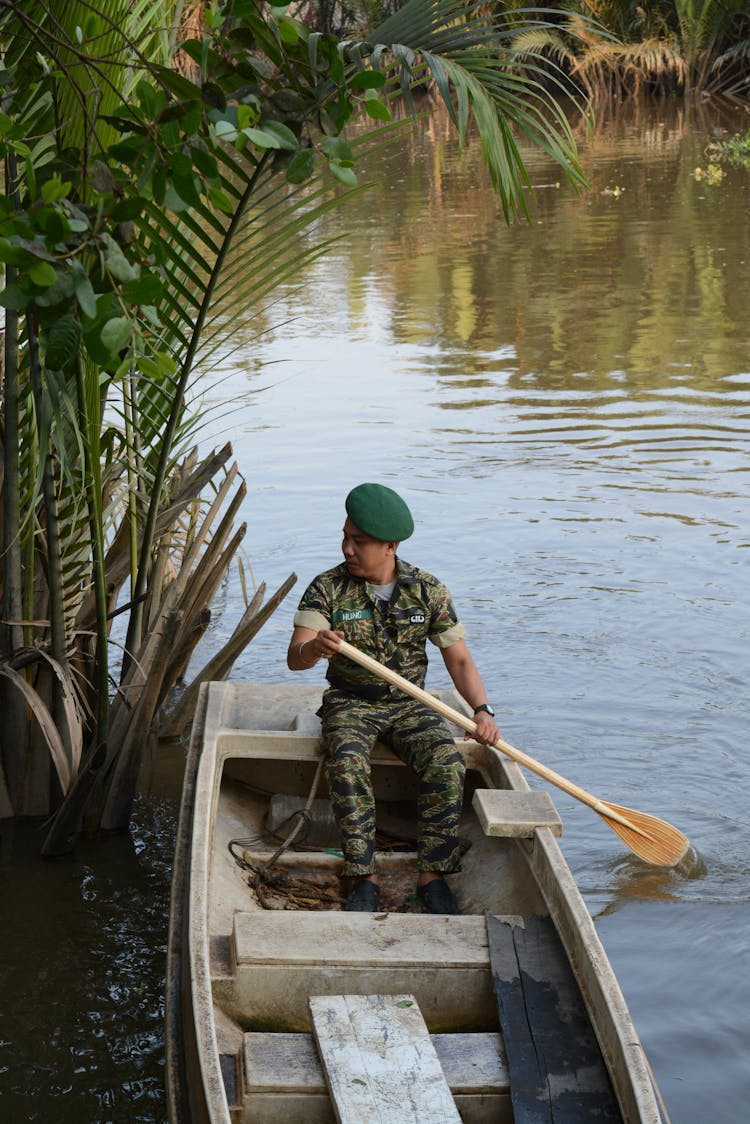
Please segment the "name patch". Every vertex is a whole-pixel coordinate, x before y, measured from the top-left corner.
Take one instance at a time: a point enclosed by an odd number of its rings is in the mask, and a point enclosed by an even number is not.
[[[426,619],[425,614],[417,613],[410,616],[410,623],[415,624],[419,624],[424,623]]]
[[[371,620],[373,616],[372,610],[368,608],[361,609],[341,610],[333,613],[333,623],[361,620]]]

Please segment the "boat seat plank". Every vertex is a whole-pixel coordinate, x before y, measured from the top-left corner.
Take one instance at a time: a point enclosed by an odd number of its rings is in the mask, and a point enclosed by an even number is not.
[[[232,941],[233,976],[229,989],[218,983],[237,1020],[258,1029],[273,1025],[277,1031],[309,1031],[311,1027],[307,996],[314,994],[369,994],[413,992],[430,1030],[486,1030],[496,1019],[485,919],[482,915],[370,914],[339,911],[298,911],[291,925],[288,911],[259,911],[235,914]],[[457,1022],[456,995],[462,996],[460,1018]]]
[[[486,920],[478,915],[438,917],[420,914],[378,913],[349,913],[342,911],[298,911],[291,926],[286,911],[258,911],[250,913],[236,913],[234,920],[234,943],[236,964],[334,964],[354,967],[379,966],[415,968],[419,965],[462,966],[485,967],[488,963]]]
[[[537,828],[546,827],[556,836],[562,835],[563,823],[548,792],[538,790],[522,791],[499,789],[478,789],[474,792],[472,803],[485,835],[496,837],[531,837]]]
[[[243,1040],[244,1087],[248,1093],[320,1093],[326,1090],[324,1075],[312,1035],[307,1033],[254,1032],[245,1032]],[[434,1033],[430,1038],[452,1093],[475,1097],[508,1092],[509,1082],[507,1063],[501,1035],[496,1032]]]
[[[365,1121],[382,1124],[460,1124],[460,1117],[417,1003],[411,995],[331,995],[310,997],[309,1001],[314,1033],[337,1119],[342,1124],[360,1124]]]
[[[507,1052],[515,1124],[576,1124],[618,1122],[622,1119],[579,988],[551,918],[533,916],[522,926],[508,924],[489,914],[487,920],[491,966],[501,1028]]]

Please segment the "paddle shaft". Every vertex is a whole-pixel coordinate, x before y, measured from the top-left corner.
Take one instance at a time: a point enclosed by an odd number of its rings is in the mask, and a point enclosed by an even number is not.
[[[339,648],[340,653],[400,690],[426,705],[470,734],[475,734],[477,727],[473,720],[380,663],[342,639]],[[629,826],[629,822],[615,813],[595,796],[510,744],[500,737],[494,744],[494,748],[606,817],[616,819]]]

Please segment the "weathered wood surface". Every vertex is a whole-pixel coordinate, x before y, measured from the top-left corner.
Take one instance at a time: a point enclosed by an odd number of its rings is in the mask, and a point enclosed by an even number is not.
[[[412,968],[416,966],[438,965],[442,968],[453,966],[485,967],[488,963],[486,924],[482,916],[457,916],[437,919],[429,915],[415,914],[366,914],[339,912],[295,912],[292,924],[286,911],[236,913],[234,928],[236,964],[324,964],[350,965],[360,968],[368,965]]]
[[[244,1081],[243,1121],[261,1121],[265,1124],[335,1124],[335,1117],[324,1074],[312,1033],[245,1032],[242,1050]],[[464,1124],[513,1124],[507,1067],[501,1036],[496,1032],[437,1033],[430,1036],[446,1079]]]
[[[574,976],[551,919],[533,916],[524,927],[508,924],[489,914],[487,920],[491,963],[501,1028],[507,1052],[515,1124],[607,1124],[622,1121],[602,1056]]]
[[[476,789],[472,803],[485,835],[497,837],[530,837],[538,827],[548,827],[556,837],[562,835],[563,824],[549,793],[542,791],[519,791],[499,789]]]
[[[243,1037],[243,1054],[245,1087],[250,1093],[317,1092],[326,1089],[324,1075],[312,1035],[304,1033],[246,1032]],[[501,1035],[495,1032],[476,1033],[439,1033],[429,1035],[452,1094],[479,1096],[508,1092],[509,1077]]]
[[[413,996],[405,995],[343,996],[312,996],[309,1001],[315,1037],[337,1119],[342,1124],[436,1124],[460,1124],[460,1117],[418,1006]]]
[[[232,1005],[245,1022],[291,1031],[311,1031],[308,995],[375,994],[413,992],[430,1029],[453,1026],[478,1031],[492,1025],[495,1009],[484,915],[375,914],[338,911],[259,911],[234,915]],[[460,1018],[455,1015],[460,996]]]

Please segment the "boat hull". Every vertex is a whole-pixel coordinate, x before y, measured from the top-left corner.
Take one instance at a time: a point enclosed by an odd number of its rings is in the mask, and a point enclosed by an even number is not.
[[[467,763],[467,788],[460,833],[465,847],[461,873],[450,878],[462,910],[461,917],[436,919],[422,914],[413,894],[417,863],[408,834],[413,830],[416,778],[388,750],[379,746],[373,754],[373,781],[387,839],[399,834],[402,849],[380,855],[384,900],[377,926],[370,915],[345,914],[334,896],[328,910],[287,908],[299,903],[258,894],[237,855],[261,866],[277,848],[278,838],[244,846],[233,841],[262,837],[272,798],[307,799],[319,769],[318,687],[211,683],[202,690],[187,761],[175,859],[169,941],[166,1018],[168,1107],[171,1124],[257,1120],[261,1124],[334,1119],[327,1090],[312,1076],[307,1092],[277,1091],[248,1076],[263,1049],[270,1058],[285,1034],[304,1058],[311,1047],[310,994],[414,993],[436,1047],[445,1049],[450,1035],[473,1034],[477,1044],[500,1031],[488,957],[485,916],[489,914],[521,926],[531,918],[551,919],[580,990],[614,1094],[619,1120],[657,1124],[663,1120],[647,1061],[615,977],[582,898],[550,827],[537,827],[524,837],[488,837],[471,805],[476,789],[531,791],[519,767],[493,750],[456,736]],[[296,879],[306,879],[335,896],[340,882],[341,858],[303,845],[282,855],[274,868]],[[508,1091],[473,1096],[459,1091],[455,1097],[464,1120],[513,1119]],[[451,706],[463,708],[456,695],[450,695]]]

